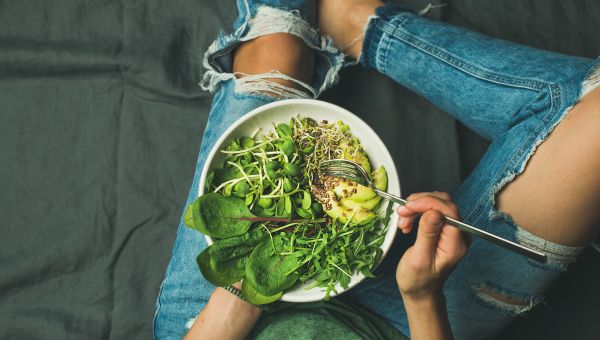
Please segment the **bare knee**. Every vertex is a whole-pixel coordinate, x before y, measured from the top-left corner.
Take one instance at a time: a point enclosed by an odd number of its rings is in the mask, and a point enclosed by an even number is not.
[[[598,206],[600,200],[600,135],[600,87],[588,94],[568,113],[566,117],[537,149],[528,162],[524,171],[498,193],[496,198],[498,209],[510,215],[517,224],[533,234],[555,243],[572,246],[586,244],[598,231],[600,224],[600,210]]]
[[[290,34],[284,33],[276,33],[259,37],[247,42],[242,43],[236,50],[234,55],[233,68],[234,73],[240,77],[251,75],[270,74],[274,75],[279,74],[284,76],[267,78],[265,79],[285,86],[302,90],[306,90],[302,83],[310,84],[313,76],[315,61],[315,53],[300,39]]]

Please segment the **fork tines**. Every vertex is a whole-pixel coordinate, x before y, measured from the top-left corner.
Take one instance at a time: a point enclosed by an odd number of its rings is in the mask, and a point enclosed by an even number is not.
[[[340,159],[335,159],[322,162],[319,167],[319,170],[323,176],[324,175],[344,178],[363,185],[367,184],[363,174],[364,170],[359,165],[354,162],[346,160]]]

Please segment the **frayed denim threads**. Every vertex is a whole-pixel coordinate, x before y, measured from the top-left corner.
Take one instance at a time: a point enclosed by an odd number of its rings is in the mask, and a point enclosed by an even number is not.
[[[340,49],[335,47],[332,39],[321,35],[302,18],[297,11],[287,11],[276,8],[262,6],[256,9],[256,15],[244,23],[230,35],[221,34],[208,49],[203,58],[203,65],[206,70],[200,83],[202,89],[212,92],[216,91],[217,87],[221,82],[231,79],[237,79],[235,91],[243,93],[270,92],[276,93],[280,99],[289,98],[316,98],[324,91],[334,85],[339,79],[338,73],[344,63],[344,56]],[[243,77],[239,78],[231,71],[231,52],[242,42],[251,40],[257,37],[274,33],[288,33],[295,36],[304,41],[307,46],[315,50],[318,56],[316,66],[314,79],[311,84],[306,84],[280,72],[271,72],[260,75],[253,75],[251,80],[244,81]],[[306,94],[286,86],[268,81],[269,77],[290,80],[300,85],[307,90]]]

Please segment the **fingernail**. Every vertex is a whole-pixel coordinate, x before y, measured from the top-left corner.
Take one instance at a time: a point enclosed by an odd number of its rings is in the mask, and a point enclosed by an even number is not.
[[[403,206],[399,206],[401,207],[398,207],[396,211],[398,212],[396,213],[401,213],[405,211],[407,209]]]
[[[416,201],[412,200],[408,200],[405,206],[406,207],[410,207],[415,205]]]

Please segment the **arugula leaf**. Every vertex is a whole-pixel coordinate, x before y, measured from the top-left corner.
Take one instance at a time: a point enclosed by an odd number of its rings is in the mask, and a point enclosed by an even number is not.
[[[295,284],[300,275],[298,267],[301,265],[301,261],[292,254],[281,255],[285,247],[283,235],[279,234],[271,240],[264,241],[257,246],[248,258],[246,265],[245,278],[256,290],[259,294],[270,296],[274,295],[289,288]]]
[[[191,207],[193,223],[187,225],[192,228],[197,230],[208,236],[219,238],[225,238],[240,235],[246,233],[253,222],[248,220],[243,219],[257,217],[249,211],[244,201],[238,198],[232,197],[225,197],[217,193],[209,193],[198,197]]]
[[[388,201],[387,204],[383,219],[382,218],[382,223],[385,229],[387,230],[387,226],[388,226],[394,211],[393,207],[394,205],[392,201]]]

